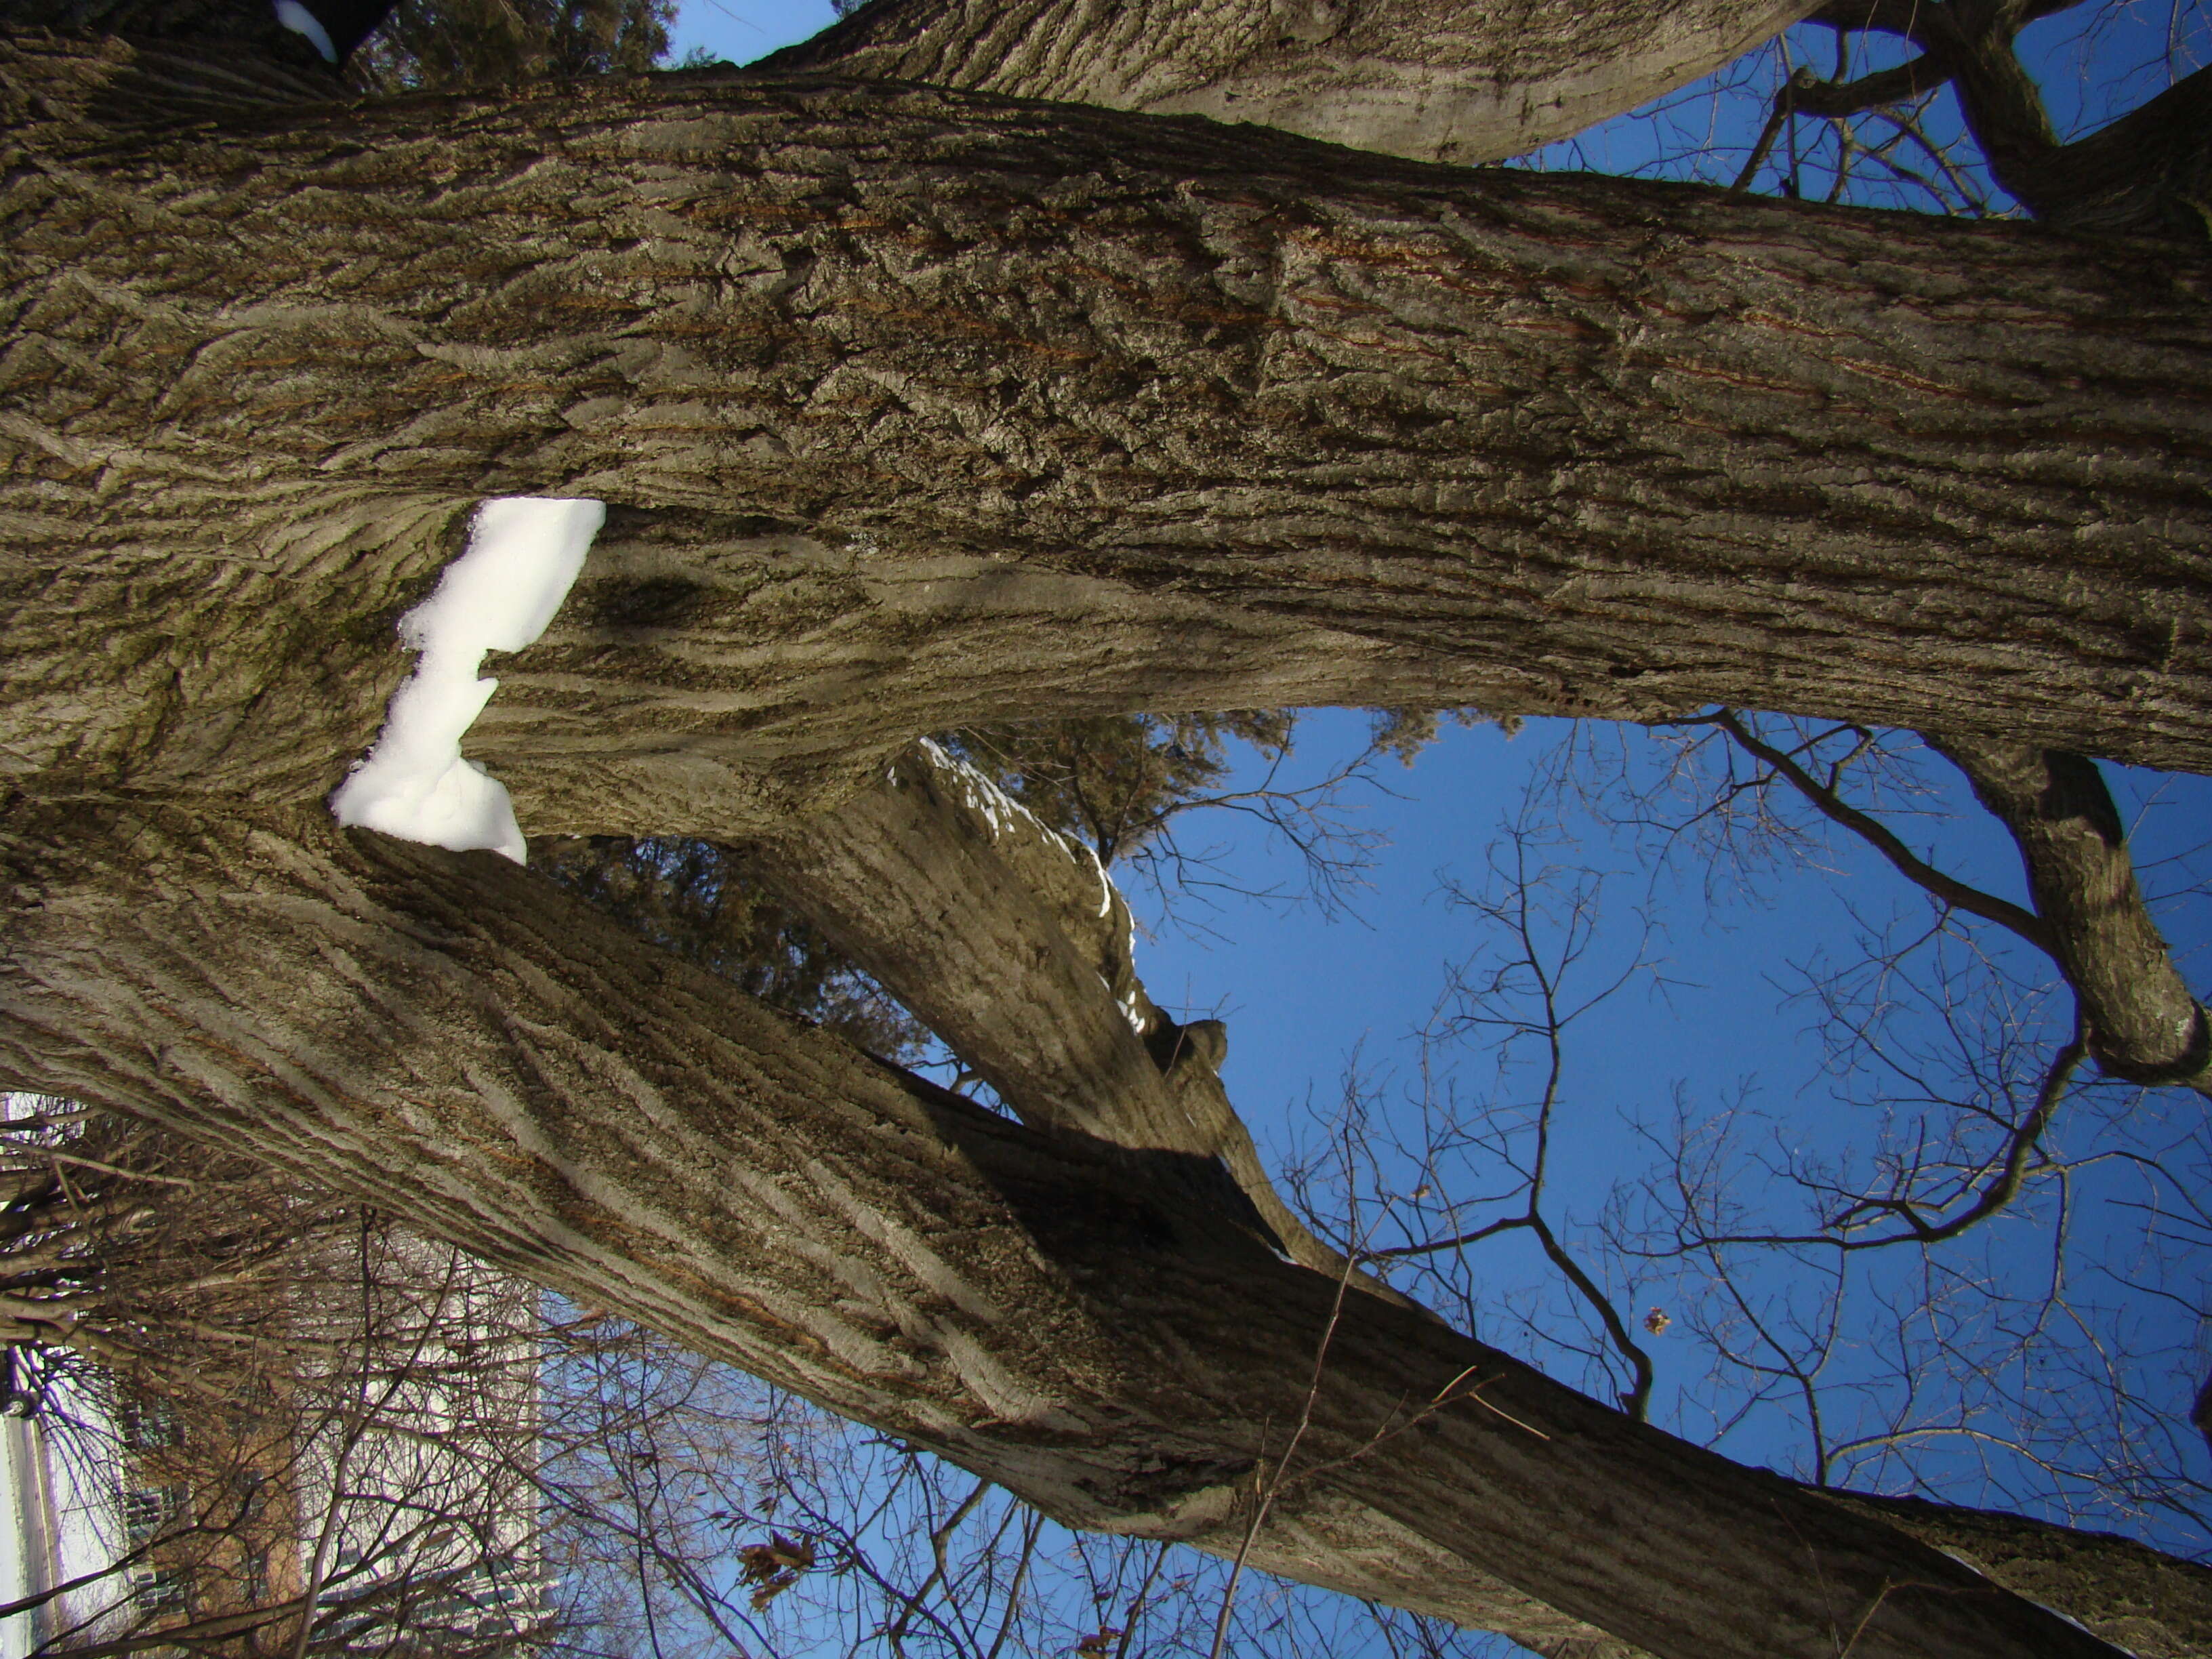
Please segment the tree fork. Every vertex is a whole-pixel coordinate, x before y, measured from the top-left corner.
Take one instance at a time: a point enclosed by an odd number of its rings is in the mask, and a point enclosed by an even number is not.
[[[631,1317],[999,1480],[1073,1523],[1185,1536],[1233,1528],[1243,1477],[1303,1409],[1298,1397],[1335,1297],[1331,1280],[1281,1261],[1237,1220],[1241,1200],[1208,1162],[1013,1125],[750,1003],[493,854],[452,854],[336,829],[313,814],[212,820],[175,810],[46,809],[18,799],[0,819],[9,914],[0,971],[0,1074],[221,1139],[405,1215],[501,1266]],[[1659,1656],[1860,1655],[2108,1656],[2106,1645],[1905,1535],[1635,1423],[1405,1309],[1353,1296],[1334,1330],[1296,1486],[1371,1508],[1440,1552]],[[1318,1560],[1299,1576],[1345,1589],[1374,1581],[1359,1562]]]

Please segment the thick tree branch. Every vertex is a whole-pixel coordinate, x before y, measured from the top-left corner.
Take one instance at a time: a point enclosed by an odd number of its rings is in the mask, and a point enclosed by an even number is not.
[[[1814,15],[1816,20],[1840,28],[1870,28],[1905,36],[1923,51],[1922,59],[1856,83],[1885,93],[1895,83],[1922,89],[1948,81],[1955,88],[1967,125],[1998,184],[2042,222],[2071,232],[2160,237],[2203,247],[2212,241],[2212,70],[2199,70],[2102,130],[2062,144],[2037,85],[2019,57],[2014,44],[2021,27],[2060,6],[1972,3],[1966,0],[1844,0]],[[1799,109],[1822,115],[1846,114],[1850,88],[1790,88]]]
[[[984,18],[960,0],[877,0],[820,35],[763,61],[761,70],[828,72],[934,84],[1157,114],[1191,114],[1260,124],[1370,151],[1462,164],[1501,160],[1570,135],[1694,80],[1786,27],[1808,9],[1808,0],[1623,0],[1577,6],[1533,30],[1511,9],[1449,0],[1392,0],[1376,5],[1319,0],[1139,0],[1104,15],[1079,0],[1006,0]]]
[[[1799,67],[1777,91],[1766,121],[1730,188],[1735,194],[1748,191],[1784,128],[1799,114],[1837,120],[1868,109],[1908,100],[1943,83],[1946,78],[1924,54],[1906,64],[1846,82],[1823,81],[1808,68]]]
[[[1121,1146],[1217,1158],[1252,1204],[1267,1242],[1304,1266],[1335,1278],[1350,1270],[1340,1255],[1316,1238],[1280,1197],[1218,1078],[1223,1036],[1218,1021],[1181,1026],[1152,1003],[1134,971],[1132,915],[1098,860],[1042,825],[978,772],[923,743],[836,811],[795,823],[785,834],[754,844],[752,860],[776,890],[955,1049],[1024,1121],[1041,1127],[1073,1129]],[[1362,1273],[1358,1287],[1402,1303],[1407,1299]]]
[[[1860,1512],[1881,1517],[2047,1606],[2069,1607],[2108,1639],[2148,1659],[2194,1659],[2212,1650],[2212,1574],[2198,1564],[2179,1561],[2121,1535],[2106,1532],[2076,1533],[2008,1512],[1966,1509],[1911,1498],[1831,1490],[1832,1499]]]
[[[2184,1085],[2212,1094],[2212,1033],[2205,1011],[2188,989],[2142,900],[2117,808],[2094,763],[2074,754],[1943,733],[1926,739],[1965,774],[1981,803],[2004,823],[2018,846],[2037,914],[2049,934],[2049,948],[2079,1000],[2090,1054],[2107,1073],[2139,1084]]]
[[[2019,194],[2045,223],[2081,234],[2154,235],[2202,245],[2212,240],[2212,68],[2198,70],[2134,111],[2097,131],[2021,161],[2018,168]]]
[[[633,1317],[985,1474],[1073,1522],[1222,1542],[1244,1472],[1301,1409],[1297,1383],[1334,1297],[1330,1280],[1282,1261],[1236,1224],[1218,1176],[1185,1154],[1135,1152],[1011,1125],[756,1008],[491,854],[445,855],[292,817],[243,823],[85,807],[61,814],[16,801],[0,821],[9,912],[0,975],[0,1073],[228,1139],[359,1194],[535,1279]],[[1661,1656],[1822,1656],[1855,1632],[1855,1655],[2106,1656],[2107,1646],[1899,1534],[1634,1424],[1406,1310],[1358,1297],[1346,1302],[1306,1436],[1320,1475],[1279,1501],[1370,1509],[1418,1547],[1361,1560],[1288,1527],[1260,1564],[1437,1612],[1462,1560]]]
[[[1177,1106],[1134,1021],[1142,1020],[1127,946],[1115,937],[1131,925],[1126,905],[1095,860],[1080,860],[986,779],[922,745],[899,757],[876,782],[833,812],[795,823],[787,836],[753,844],[750,860],[781,896],[805,911],[838,945],[945,1038],[1022,1119],[1041,1127],[1075,1129],[1108,1141],[1211,1155],[1212,1148]],[[1026,879],[1029,862],[1091,890],[1064,894]],[[1049,839],[1056,845],[1019,863],[1017,844]],[[1095,919],[1096,927],[1073,933],[1064,919],[1071,908],[1079,922]]]
[[[1966,0],[1965,3],[1939,3],[1923,8],[1913,20],[1911,39],[1953,83],[1967,126],[1996,181],[2040,217],[2043,210],[2028,185],[2033,164],[2057,148],[2058,141],[2039,88],[2015,52],[2014,42],[2021,21],[2008,5]]]
[[[1796,113],[1827,118],[1839,118],[1874,108],[1909,100],[1938,88],[1945,78],[1923,55],[1903,64],[1844,82],[1823,81],[1802,68],[1790,85],[1790,106]]]
[[[248,118],[270,108],[327,101],[343,91],[336,75],[304,39],[276,21],[272,7],[245,0],[210,6],[179,6],[168,0],[142,7],[116,6],[102,16],[70,18],[66,12],[98,10],[89,7],[58,7],[46,0],[0,0],[0,30],[15,62],[0,81],[0,131],[38,131],[93,143],[116,130],[208,119]],[[180,32],[145,28],[149,12],[191,13],[191,25]]]
[[[2090,1053],[2109,1073],[2145,1084],[2177,1084],[2212,1092],[2212,1060],[2203,1011],[2189,992],[2142,901],[2116,808],[2094,763],[2075,756],[1980,739],[1925,738],[1965,774],[1982,804],[2004,823],[2021,851],[2035,908],[2031,913],[1929,866],[1876,819],[1852,807],[1785,753],[1759,739],[1733,712],[1723,711],[1712,722],[1788,781],[1821,813],[1868,842],[1911,882],[1955,908],[1994,922],[2051,956],[2080,1000]]]

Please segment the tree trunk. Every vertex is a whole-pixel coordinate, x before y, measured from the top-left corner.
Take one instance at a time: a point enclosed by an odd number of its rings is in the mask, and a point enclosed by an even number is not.
[[[49,809],[15,800],[0,817],[10,911],[0,974],[0,1073],[231,1140],[422,1221],[494,1262],[633,1318],[1000,1481],[1067,1522],[1235,1547],[1257,1486],[1275,1480],[1286,1525],[1263,1540],[1261,1565],[1449,1616],[1490,1620],[1492,1580],[1662,1656],[2108,1656],[2106,1645],[1926,1546],[1772,1476],[1733,1466],[1601,1407],[1426,1319],[1285,1262],[1254,1235],[1250,1209],[1205,1160],[1018,1127],[763,1010],[496,857],[413,848],[296,812],[212,822],[175,809]],[[1345,1547],[1346,1510],[1374,1511],[1419,1549]],[[1275,1467],[1326,1345],[1298,1464]]]
[[[983,715],[1356,702],[1650,717],[1724,702],[2212,769],[2212,404],[2206,270],[2166,252],[1602,180],[1471,173],[1361,157],[1279,135],[924,90],[693,76],[259,112],[134,138],[112,127],[117,91],[151,71],[127,52],[0,40],[10,110],[0,642],[5,642],[0,1073],[247,1146],[1000,1480],[1069,1522],[1237,1548],[1258,1490],[1279,1483],[1260,1565],[1564,1649],[1596,1630],[1659,1655],[2104,1654],[2097,1641],[1883,1523],[1630,1423],[1420,1316],[1280,1259],[1266,1218],[1212,1160],[1110,1019],[994,1052],[1043,1131],[1008,1123],[772,1015],[507,866],[334,830],[319,804],[371,738],[404,664],[392,625],[458,548],[465,505],[488,494],[587,493],[615,509],[566,609],[505,681],[471,747],[509,781],[529,829],[778,836],[854,793],[916,733]],[[865,847],[781,873],[849,919]],[[1275,1468],[1327,1343],[1299,1466]],[[1046,1010],[1091,994],[1079,960],[1037,992]],[[1113,1073],[1048,1101],[1043,1085],[1102,1054]]]
[[[941,715],[1020,696],[1034,714],[1218,701],[1280,642],[1277,684],[1316,701],[1371,696],[1637,719],[1728,704],[1995,737],[2180,769],[2212,767],[2210,273],[2155,249],[1588,178],[1472,173],[1353,156],[1278,135],[948,94],[676,78],[271,114],[247,126],[24,161],[9,179],[6,642],[18,677],[0,728],[5,764],[40,789],[125,787],[301,799],[329,789],[374,727],[397,672],[389,623],[452,549],[459,506],[489,493],[586,493],[652,514],[610,541],[552,634],[514,665],[478,750],[514,783],[527,829],[737,829],[835,797],[819,769],[856,744],[882,757]],[[996,597],[1013,589],[1025,609],[1082,615],[1106,594],[1147,639],[994,629]],[[1226,674],[1169,647],[1176,629],[1246,650]],[[897,678],[859,708],[852,676],[879,662]],[[644,803],[627,825],[606,823],[609,799]]]

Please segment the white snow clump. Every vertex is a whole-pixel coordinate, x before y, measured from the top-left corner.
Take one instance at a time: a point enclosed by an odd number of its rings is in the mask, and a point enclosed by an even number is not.
[[[321,21],[298,0],[273,0],[273,9],[279,24],[309,39],[326,62],[336,64],[339,56],[330,35]]]
[[[489,500],[477,510],[468,549],[446,569],[435,591],[399,620],[402,645],[421,653],[414,672],[394,695],[380,738],[330,800],[340,824],[371,828],[398,838],[459,850],[489,848],[522,863],[527,850],[506,787],[459,753],[460,739],[497,690],[498,680],[477,677],[485,650],[519,651],[538,639],[562,605],[605,518],[604,504],[597,500],[520,497]]]

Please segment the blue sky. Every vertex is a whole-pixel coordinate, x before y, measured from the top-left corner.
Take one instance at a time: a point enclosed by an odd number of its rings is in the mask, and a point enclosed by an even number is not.
[[[1652,857],[1650,838],[1570,811],[1547,842],[1546,860],[1566,877],[1583,865],[1603,883],[1586,984],[1603,983],[1640,953],[1648,965],[1573,1031],[1559,1108],[1553,1224],[1599,1261],[1592,1227],[1615,1184],[1663,1163],[1646,1130],[1664,1135],[1680,1103],[1692,1122],[1728,1117],[1753,1142],[1866,1162],[1880,1138],[1898,1079],[1869,1073],[1838,1076],[1807,969],[1852,963],[1855,940],[1894,918],[1909,935],[1926,927],[1929,906],[1885,864],[1845,836],[1815,830],[1800,857],[1745,869],[1683,843],[1671,860]],[[1206,935],[1166,925],[1140,950],[1139,966],[1159,1000],[1225,1018],[1231,1031],[1226,1080],[1257,1135],[1277,1152],[1322,1136],[1351,1066],[1401,1124],[1423,1085],[1446,1079],[1472,1103],[1525,1100],[1530,1079],[1499,1072],[1481,1041],[1453,1041],[1425,1059],[1420,1038],[1457,963],[1504,945],[1496,924],[1451,902],[1449,884],[1479,884],[1524,791],[1568,735],[1563,722],[1534,722],[1510,741],[1494,726],[1451,731],[1409,771],[1389,767],[1365,811],[1390,837],[1350,915],[1240,900],[1202,915]],[[2083,1309],[2117,1306],[2108,1258],[2136,1251],[2142,1172],[2117,1152],[2185,1138],[2198,1115],[2194,1099],[2125,1107],[2114,1098],[2062,1122],[2052,1146],[2088,1164],[2071,1182]],[[1942,792],[1899,827],[1917,849],[1990,891],[2021,902],[2025,886],[2009,841],[1938,761],[1926,773]],[[2212,830],[2212,784],[2114,769],[2151,890],[2172,890]],[[1661,1372],[1654,1418],[1704,1439],[1715,1408],[1703,1354],[1680,1327],[1646,1343]],[[1941,1266],[1950,1273],[2033,1273],[2054,1223],[2048,1194],[2016,1224],[1960,1240]],[[1810,1474],[1802,1413],[1787,1398],[1750,1416],[1724,1443],[1734,1455]],[[1485,1254],[1476,1271],[1493,1302],[1534,1301],[1540,1322],[1560,1320],[1560,1286],[1525,1246]],[[1950,1419],[1924,1418],[1911,1460],[1958,1501],[1972,1502],[1990,1479],[1982,1448],[1930,1431]],[[2161,920],[2201,987],[2212,957],[2212,904],[2201,891],[2161,907]],[[1623,1295],[1625,1316],[1661,1306],[1679,1321],[1702,1275],[1693,1265],[1686,1285],[1662,1264]],[[1893,978],[1884,989],[1899,1005],[1890,1041],[1941,1056],[1946,1029]],[[1850,1355],[1847,1342],[1831,1364],[1838,1423],[1860,1412],[1882,1358]],[[2138,1347],[2196,1344],[2197,1319],[2155,1297],[2136,1310]],[[1244,884],[1297,886],[1298,861],[1279,846],[1247,848],[1231,861]],[[1509,1314],[1484,1334],[1598,1391],[1571,1356],[1537,1340]],[[1766,1153],[1744,1159],[1731,1190],[1738,1200],[1794,1212],[1786,1183],[1760,1178]],[[2022,1047],[2014,1072],[2033,1076],[2063,1033],[2063,998],[2025,1022],[2045,1047]],[[1359,717],[1334,715],[1304,749],[1357,744]],[[2012,1471],[1993,1477],[2009,1507],[2035,1488]],[[2185,1412],[2191,1382],[2166,1383],[2169,1407]],[[1966,1027],[1988,1006],[1963,997],[1953,1021]],[[1859,1296],[1897,1294],[1889,1267]],[[1975,945],[1999,960],[2012,955],[1980,929]],[[1906,1472],[1895,1462],[1869,1471],[1893,1486]],[[2026,986],[2048,979],[2014,957]],[[1771,1289],[1772,1267],[1751,1277]]]
[[[679,58],[697,47],[734,63],[743,64],[782,46],[810,38],[835,20],[836,15],[827,0],[682,0],[672,38],[673,56]]]

